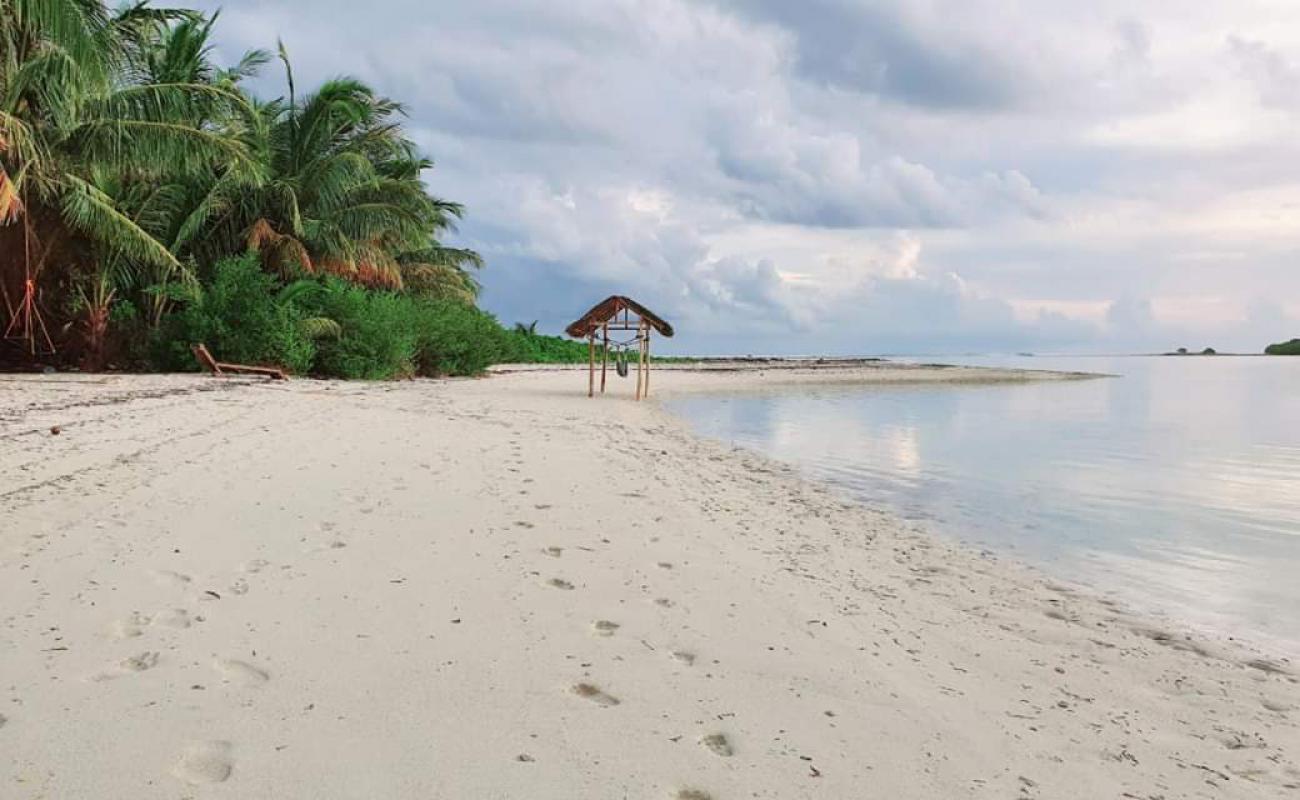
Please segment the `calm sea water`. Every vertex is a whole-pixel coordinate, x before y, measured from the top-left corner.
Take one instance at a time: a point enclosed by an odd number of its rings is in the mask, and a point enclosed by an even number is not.
[[[1225,357],[1001,358],[933,359],[937,361],[1112,373],[1121,377],[1089,381],[1016,385],[841,388],[802,388],[756,393],[681,397],[667,404],[701,433],[796,464],[809,476],[838,484],[865,501],[883,504],[937,532],[1035,563],[1050,573],[1117,594],[1138,608],[1210,630],[1262,640],[1291,654],[1300,654],[1300,358]]]

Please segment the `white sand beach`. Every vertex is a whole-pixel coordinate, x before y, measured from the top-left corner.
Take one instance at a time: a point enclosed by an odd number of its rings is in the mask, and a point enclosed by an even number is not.
[[[1066,586],[993,554],[971,551],[799,478],[787,467],[692,436],[654,402],[633,403],[628,381],[613,381],[609,396],[587,399],[585,373],[543,369],[470,380],[366,384],[299,380],[283,383],[184,376],[0,375],[0,799],[79,798],[552,799],[927,798],[1283,798],[1300,792],[1300,668],[1250,644],[1160,627],[1085,589]],[[816,370],[654,371],[653,396],[796,381],[1028,380],[1059,375],[879,365]]]

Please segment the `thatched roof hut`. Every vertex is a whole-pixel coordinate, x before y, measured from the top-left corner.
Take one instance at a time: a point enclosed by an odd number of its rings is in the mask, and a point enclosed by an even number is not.
[[[643,306],[627,297],[614,295],[599,303],[566,328],[566,333],[575,338],[587,338],[589,345],[589,397],[595,395],[595,356],[597,335],[602,338],[602,348],[600,389],[604,394],[611,343],[615,349],[619,375],[626,375],[626,353],[635,344],[638,350],[636,400],[648,395],[650,363],[650,336],[652,330],[671,338],[675,332],[670,324]],[[609,331],[635,331],[634,337],[628,340],[610,342]]]

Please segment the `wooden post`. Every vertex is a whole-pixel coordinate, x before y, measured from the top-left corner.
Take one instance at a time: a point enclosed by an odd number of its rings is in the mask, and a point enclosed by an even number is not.
[[[650,342],[651,332],[647,327],[644,346],[645,352],[645,383],[643,396],[648,397],[649,391],[651,362],[650,357]]]
[[[600,386],[600,390],[602,394],[606,391],[606,381],[607,365],[609,349],[608,325],[607,321],[603,326],[603,338],[602,365]]]
[[[645,324],[643,319],[638,325],[637,332],[638,354],[637,372],[636,401],[642,399],[643,374],[644,352],[644,330]]]
[[[594,365],[595,335],[594,329],[589,335],[589,398],[594,396],[594,384],[595,380]]]

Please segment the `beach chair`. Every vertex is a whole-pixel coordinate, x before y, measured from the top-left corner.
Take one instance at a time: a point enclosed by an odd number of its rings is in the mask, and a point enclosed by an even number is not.
[[[287,375],[279,368],[242,365],[238,364],[219,362],[215,359],[203,343],[198,343],[191,346],[192,352],[200,364],[215,376],[222,376],[226,374],[250,374],[266,376],[274,380],[287,380]]]

